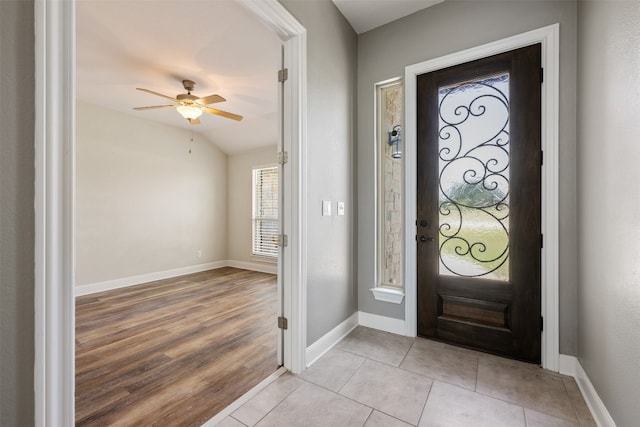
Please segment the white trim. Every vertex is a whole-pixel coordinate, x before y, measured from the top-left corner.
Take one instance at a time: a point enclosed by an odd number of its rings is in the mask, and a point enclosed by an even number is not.
[[[309,346],[306,350],[306,367],[310,366],[314,363],[358,326],[358,311]]]
[[[277,0],[237,0],[260,19],[264,24],[273,29],[283,41],[285,66],[288,70],[288,79],[284,86],[284,100],[283,147],[289,154],[289,160],[283,167],[285,179],[285,193],[283,210],[285,221],[282,232],[289,237],[289,245],[281,251],[279,279],[283,281],[284,289],[283,314],[289,321],[289,327],[284,333],[284,366],[295,374],[303,372],[305,364],[306,334],[306,267],[307,263],[306,254],[306,215],[307,207],[306,202],[307,120],[307,53],[306,30]]]
[[[35,426],[73,426],[75,417],[74,398],[74,351],[75,307],[73,295],[74,277],[74,185],[75,71],[75,11],[73,2],[62,1],[36,0],[34,8],[35,52],[35,228],[35,296],[34,304],[35,342],[34,392],[35,402]]]
[[[559,360],[559,373],[574,377],[584,399],[596,423],[600,427],[615,427],[616,425],[613,419],[598,394],[578,359],[574,356],[560,355]]]
[[[143,284],[150,282],[177,277],[183,275],[205,271],[224,267],[228,265],[228,261],[216,261],[202,264],[143,274],[139,275],[92,283],[75,286],[75,297],[132,286]]]
[[[576,357],[562,354],[559,355],[558,369],[558,373],[569,376],[576,378],[576,363],[579,363]]]
[[[271,274],[277,274],[277,264],[262,264],[250,262],[239,261],[231,260],[226,261],[226,266],[242,269],[260,272]]]
[[[154,281],[162,280],[224,267],[230,267],[272,274],[277,274],[277,266],[230,260],[224,260],[183,267],[133,276],[98,282],[75,286],[75,297],[132,286],[143,284]]]
[[[559,354],[559,272],[558,196],[559,190],[558,174],[559,120],[559,23],[549,26],[463,51],[405,67],[405,107],[406,115],[405,138],[405,151],[407,159],[416,159],[416,81],[418,75],[536,43],[542,43],[542,63],[545,70],[545,79],[542,89],[542,147],[544,151],[544,164],[542,174],[542,231],[545,236],[542,257],[541,312],[545,319],[545,327],[542,336],[542,366],[548,370],[557,371]],[[416,223],[416,161],[406,161],[405,166],[405,246],[405,309],[406,329],[404,333],[408,336],[417,336],[417,291],[415,229],[410,225]]]
[[[211,427],[215,426],[225,419],[259,393],[285,373],[286,369],[281,367],[275,372],[233,402],[213,417],[204,423],[201,427]]]
[[[36,75],[35,80],[35,275],[35,355],[34,384],[36,427],[74,425],[74,349],[74,206],[75,52],[75,1],[36,0],[34,10]],[[289,319],[290,328],[285,332],[284,365],[296,374],[304,369],[306,330],[306,185],[305,177],[307,112],[306,107],[306,31],[277,0],[238,0],[257,15],[260,20],[276,31],[283,41],[289,75],[285,100],[285,147],[289,152],[288,172],[290,193],[284,211],[286,215],[285,232],[289,237],[289,249],[284,251],[285,269],[280,277],[284,277],[284,313]]]
[[[374,156],[375,173],[374,186],[374,220],[375,226],[374,243],[375,263],[374,278],[375,288],[385,286],[381,279],[382,261],[384,258],[384,250],[381,246],[380,242],[384,227],[384,201],[380,202],[380,194],[381,190],[380,185],[385,173],[384,168],[383,161],[385,145],[383,145],[383,139],[384,135],[381,129],[382,125],[383,108],[379,105],[381,102],[380,95],[382,90],[398,84],[403,88],[403,77],[398,76],[375,83],[374,88],[374,105],[373,109],[374,125],[374,139],[375,143]],[[375,299],[388,302],[393,302],[386,299],[378,299],[378,296],[385,297],[372,289]],[[406,162],[404,154],[401,159],[402,165],[403,170]],[[403,289],[404,287],[401,283],[399,288]],[[399,124],[404,127],[402,120]],[[402,281],[405,280],[403,276]]]
[[[359,325],[383,331],[400,335],[405,335],[406,327],[405,320],[392,318],[360,311],[358,314],[358,321]]]
[[[375,300],[396,304],[400,304],[404,298],[405,295],[402,289],[384,287],[380,286],[378,287],[372,288],[369,290],[373,293]]]

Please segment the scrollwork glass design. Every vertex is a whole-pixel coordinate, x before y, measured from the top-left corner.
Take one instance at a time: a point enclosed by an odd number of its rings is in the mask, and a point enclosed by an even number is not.
[[[509,281],[509,166],[510,162],[509,117],[509,73],[503,73],[439,88],[439,148],[439,236],[440,274],[467,277],[475,277]]]

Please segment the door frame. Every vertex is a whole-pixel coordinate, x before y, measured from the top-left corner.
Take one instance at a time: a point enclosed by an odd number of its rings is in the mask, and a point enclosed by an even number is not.
[[[75,378],[74,365],[75,343],[74,282],[75,248],[74,237],[75,219],[75,2],[70,0],[36,0],[34,10],[35,40],[35,239],[35,299],[34,303],[35,349],[34,384],[36,426],[73,426],[75,417]],[[283,143],[289,155],[284,211],[285,217],[284,232],[290,239],[283,256],[284,315],[289,319],[289,329],[285,330],[284,367],[295,373],[301,372],[305,365],[306,331],[306,189],[305,169],[307,151],[306,130],[307,126],[306,107],[306,29],[276,0],[237,0],[251,11],[280,37],[284,44],[289,79],[285,85],[284,104]]]
[[[544,153],[544,163],[542,171],[542,232],[544,236],[544,246],[542,250],[541,295],[541,313],[544,318],[544,329],[542,333],[542,366],[547,369],[558,372],[559,350],[559,234],[558,229],[559,207],[558,155],[559,133],[559,23],[542,28],[409,66],[405,67],[405,150],[407,159],[416,159],[417,149],[416,133],[417,119],[417,76],[429,72],[475,60],[538,43],[542,43],[542,66],[544,70],[544,82],[542,86],[542,109],[541,113],[542,133],[542,149]],[[406,336],[417,336],[417,254],[415,240],[416,231],[413,225],[416,220],[417,163],[407,161],[405,169],[405,318]]]

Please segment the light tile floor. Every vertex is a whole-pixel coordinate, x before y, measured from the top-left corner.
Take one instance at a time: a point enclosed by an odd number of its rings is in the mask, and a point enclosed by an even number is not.
[[[596,426],[573,378],[543,370],[536,366],[419,338],[412,339],[359,326],[349,335],[301,375],[284,374],[220,423],[220,427],[267,426],[312,426],[417,427],[438,426],[455,427],[484,426],[497,427]]]

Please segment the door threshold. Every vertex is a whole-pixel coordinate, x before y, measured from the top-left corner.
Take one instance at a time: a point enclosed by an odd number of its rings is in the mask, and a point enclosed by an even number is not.
[[[287,369],[281,366],[277,370],[236,400],[210,419],[204,423],[201,427],[213,427],[229,416],[252,398],[282,375],[287,372]]]

